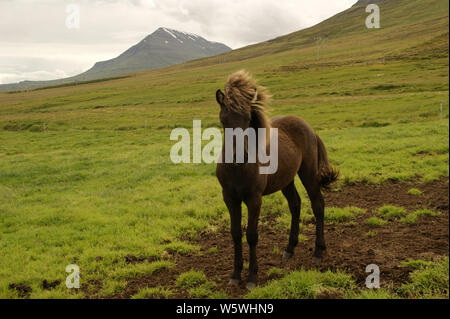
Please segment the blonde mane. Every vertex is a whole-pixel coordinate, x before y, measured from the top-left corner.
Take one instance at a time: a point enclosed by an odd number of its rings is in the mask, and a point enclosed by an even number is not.
[[[270,100],[270,96],[267,91],[263,86],[258,85],[248,72],[244,70],[240,70],[230,75],[225,86],[225,93],[226,107],[232,111],[242,114],[247,114],[251,116],[252,121],[255,125],[254,129],[261,128],[266,128],[266,143],[269,144],[270,140],[270,120],[265,113],[265,109]]]

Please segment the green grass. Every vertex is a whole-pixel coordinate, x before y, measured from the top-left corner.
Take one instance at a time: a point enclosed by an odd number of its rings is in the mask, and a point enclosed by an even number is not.
[[[421,267],[410,274],[410,282],[401,286],[399,290],[399,294],[405,297],[410,298],[439,299],[449,299],[449,258],[445,257],[441,261],[430,264],[426,264],[422,263]]]
[[[151,263],[147,262],[130,265],[125,268],[122,268],[111,273],[112,278],[131,278],[143,275],[150,275],[160,271],[172,268],[174,266],[173,262],[167,261],[159,261]]]
[[[405,216],[406,215],[406,211],[404,208],[390,205],[385,205],[387,206],[380,207],[377,212],[377,215],[383,218],[390,220],[400,218]]]
[[[131,299],[167,299],[173,295],[172,291],[166,288],[162,287],[147,287],[142,289],[137,293],[132,296]]]
[[[146,274],[152,271],[152,264],[130,265],[123,260],[126,255],[157,257],[199,252],[187,241],[213,225],[227,223],[229,218],[215,174],[215,166],[206,164],[176,165],[170,162],[170,131],[177,127],[191,128],[193,119],[201,119],[204,127],[220,125],[214,94],[224,83],[231,72],[246,67],[274,96],[269,116],[300,115],[316,130],[326,144],[330,160],[341,172],[340,186],[357,182],[378,183],[416,179],[426,182],[449,176],[448,1],[430,0],[425,9],[421,1],[398,0],[381,4],[383,12],[383,29],[377,30],[361,29],[361,17],[367,16],[363,8],[343,13],[315,27],[225,55],[114,80],[11,94],[0,93],[0,298],[17,298],[17,293],[7,287],[12,283],[25,284],[32,288],[31,298],[84,298],[82,291],[70,291],[62,285],[51,292],[42,289],[42,280],[66,280],[66,265],[76,263],[82,271],[81,285],[91,292],[91,282],[99,282],[104,288],[103,294],[110,294],[120,288],[125,277]],[[290,216],[286,201],[280,193],[264,198],[262,216],[273,214],[283,231],[289,227]],[[327,211],[327,222],[352,222],[359,213],[350,208]],[[307,224],[314,219],[304,188],[299,187],[302,198],[302,223]],[[313,38],[325,35],[329,38],[318,60]],[[439,121],[439,105],[442,100],[445,120]],[[111,283],[111,274],[121,281],[116,286]]]
[[[365,289],[358,293],[358,294],[354,295],[352,299],[381,299],[385,300],[390,299],[400,299],[400,297],[393,292],[387,289],[383,289],[382,288],[378,289]]]
[[[209,248],[206,253],[209,254],[217,254],[219,251],[217,247],[218,246],[214,246],[214,247]]]
[[[191,270],[191,271],[182,274],[177,278],[176,283],[178,287],[186,289],[191,288],[198,286],[207,282],[207,279],[204,273],[200,271]]]
[[[325,272],[313,271],[301,271],[297,272],[294,272],[286,276],[282,279],[278,281],[274,281],[263,287],[257,287],[245,296],[250,299],[314,299],[321,295],[320,294],[331,290],[336,294],[342,296],[350,293],[355,287],[355,283],[351,276],[342,272],[334,273],[329,271]]]
[[[415,224],[420,216],[437,216],[441,214],[438,212],[436,212],[426,209],[422,210],[417,210],[409,214],[405,217],[400,219],[400,223],[401,222],[408,224]]]
[[[417,260],[410,259],[410,260],[402,262],[401,265],[403,267],[410,267],[416,269],[421,269],[429,267],[433,265],[433,263],[432,261],[428,261],[422,260],[421,259]]]
[[[256,288],[246,295],[246,298],[253,299],[313,299],[326,297],[354,299],[398,299],[403,298],[428,299],[449,298],[449,257],[442,257],[435,261],[411,260],[403,262],[401,266],[407,266],[415,269],[410,275],[410,279],[408,283],[404,284],[400,287],[383,287],[380,289],[374,289],[358,288],[352,276],[342,272],[321,272],[314,270],[308,271],[302,270],[293,272],[278,280],[272,280],[265,286]]]
[[[354,214],[355,215],[362,215],[366,214],[367,210],[365,209],[363,209],[358,207],[352,206],[348,206],[343,209],[345,209]]]
[[[182,289],[186,290],[190,298],[198,299],[203,298],[209,298],[214,299],[218,298],[220,299],[224,299],[228,298],[225,292],[219,291],[215,291],[216,283],[212,281],[207,280],[206,275],[201,271],[189,270],[191,271],[179,275],[176,281],[176,286]]]
[[[376,237],[378,234],[378,232],[376,231],[370,231],[366,233],[366,236],[370,238]],[[376,223],[375,225],[371,225],[373,226],[377,226]]]
[[[275,267],[271,267],[267,272],[267,274],[268,278],[272,279],[276,279],[281,277],[285,274],[285,270]]]
[[[190,244],[185,242],[176,241],[165,245],[163,246],[164,250],[171,254],[181,254],[181,255],[199,251],[200,247],[195,245]]]
[[[111,280],[109,280],[104,283],[102,288],[98,294],[102,297],[108,298],[116,294],[121,292],[126,287],[127,281],[124,279],[115,279],[111,278]]]
[[[328,222],[335,222],[339,223],[346,222],[352,220],[357,216],[355,215],[365,214],[365,210],[357,207],[349,206],[344,208],[330,207],[326,207],[325,212],[325,221]]]
[[[375,216],[374,216],[372,217],[371,217],[366,220],[366,224],[372,227],[380,227],[385,225],[389,222],[388,221],[381,219]]]
[[[343,222],[348,221],[354,218],[354,214],[347,210],[335,207],[330,207],[325,209],[325,221],[328,222]]]
[[[416,195],[417,196],[422,195],[422,191],[416,188],[412,188],[408,190],[408,194],[412,195]]]
[[[210,281],[208,281],[196,287],[193,287],[188,290],[189,296],[191,298],[193,298],[198,299],[211,297],[214,293],[213,290],[216,286],[215,282]]]

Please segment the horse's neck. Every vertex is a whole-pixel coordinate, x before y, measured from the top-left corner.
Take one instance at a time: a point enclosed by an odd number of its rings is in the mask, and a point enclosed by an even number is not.
[[[255,130],[257,138],[258,147],[260,146],[259,144],[260,138],[259,133],[259,129],[265,129],[265,138],[266,136],[265,142],[266,146],[269,146],[270,142],[270,137],[271,131],[270,120],[263,114],[257,112],[253,112],[255,113],[252,113],[252,120],[250,124],[251,127]]]

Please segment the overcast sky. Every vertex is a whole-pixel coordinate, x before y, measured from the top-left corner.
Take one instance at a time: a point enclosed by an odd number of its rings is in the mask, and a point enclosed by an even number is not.
[[[161,26],[198,34],[212,41],[222,42],[235,49],[244,46],[263,41],[308,27],[352,6],[358,0],[0,0],[0,84],[29,80],[47,80],[71,76],[87,70],[96,62],[113,58],[141,40]],[[66,7],[71,4],[78,4],[80,9],[80,28],[67,28],[67,22],[73,27],[73,9]]]

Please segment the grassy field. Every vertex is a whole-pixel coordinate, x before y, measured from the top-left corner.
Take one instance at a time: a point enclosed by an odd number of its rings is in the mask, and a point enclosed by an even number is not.
[[[204,128],[220,125],[214,92],[223,86],[228,74],[242,68],[249,70],[274,95],[269,115],[298,115],[310,123],[324,140],[332,163],[341,169],[341,185],[362,181],[377,183],[418,179],[426,182],[449,176],[449,147],[448,1],[397,0],[382,5],[382,29],[370,31],[364,27],[365,8],[353,8],[313,28],[220,56],[108,81],[25,92],[0,93],[0,298],[20,298],[17,291],[8,287],[12,282],[32,287],[31,298],[83,298],[88,291],[70,291],[62,284],[52,290],[42,289],[42,280],[66,280],[66,265],[75,263],[81,267],[81,283],[98,282],[102,287],[98,297],[110,296],[124,287],[126,278],[177,266],[171,259],[150,263],[130,265],[122,258],[127,255],[162,257],[165,253],[194,251],[199,248],[185,241],[218,220],[226,223],[228,216],[215,175],[215,165],[177,165],[170,163],[170,131],[177,127],[191,128],[193,119],[200,119]],[[281,287],[294,284],[304,276],[328,283],[333,290],[346,275],[307,274],[298,271],[277,284]],[[268,211],[279,202],[281,195],[274,195],[265,201],[264,210]],[[314,36],[329,37],[321,47],[319,57]],[[319,292],[306,287],[297,297],[312,297]],[[267,294],[269,287],[250,296],[287,297]],[[350,280],[343,293],[347,297],[352,297],[352,284]],[[443,102],[443,120],[440,120],[439,107]],[[307,211],[310,203],[303,201]]]

